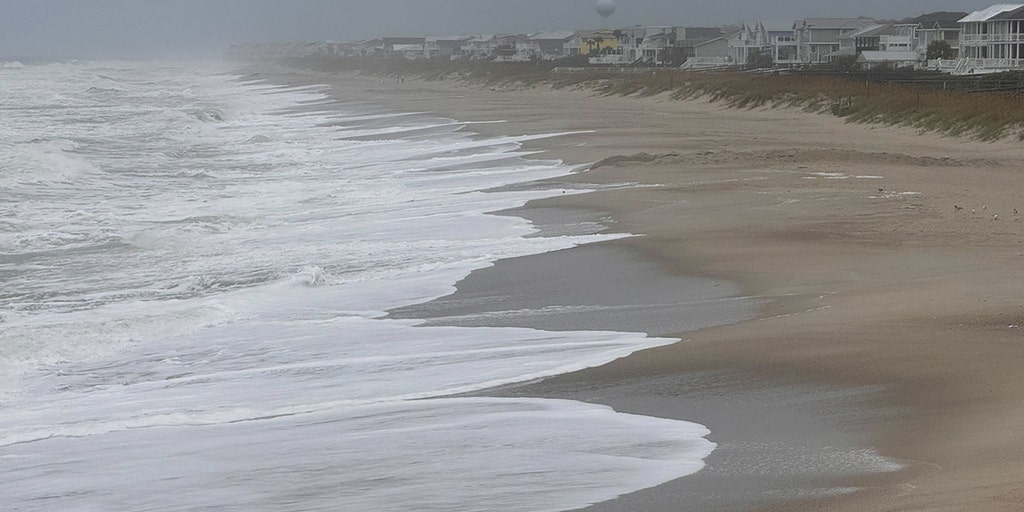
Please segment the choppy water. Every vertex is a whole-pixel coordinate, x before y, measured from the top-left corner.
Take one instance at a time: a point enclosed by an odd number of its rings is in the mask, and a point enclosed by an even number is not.
[[[696,472],[713,447],[698,424],[619,414],[601,406],[541,399],[444,398],[452,394],[597,365],[633,351],[669,342],[633,333],[540,331],[535,329],[417,326],[418,321],[384,318],[384,311],[446,295],[461,277],[498,259],[550,251],[609,238],[605,235],[528,237],[536,229],[523,219],[486,214],[564,191],[482,190],[568,173],[560,162],[522,159],[520,146],[530,136],[475,139],[456,121],[335,101],[317,87],[291,88],[251,83],[206,68],[115,63],[0,66],[0,501],[11,510],[390,510],[566,510]]]

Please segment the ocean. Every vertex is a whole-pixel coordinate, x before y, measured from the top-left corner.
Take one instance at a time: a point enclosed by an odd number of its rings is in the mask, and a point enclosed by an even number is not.
[[[426,325],[418,319],[388,317],[387,311],[447,296],[459,280],[502,259],[550,252],[624,236],[599,233],[537,235],[538,227],[519,217],[492,214],[544,197],[584,191],[510,186],[574,172],[562,162],[527,157],[523,142],[560,134],[478,137],[469,123],[332,98],[324,87],[262,84],[209,65],[75,62],[0,66],[0,437],[0,503],[15,511],[202,510],[555,511],[572,509],[695,473],[715,446],[700,424],[616,413],[608,407],[566,400],[490,398],[464,394],[602,364],[638,350],[676,341],[628,332],[549,331],[529,328]]]

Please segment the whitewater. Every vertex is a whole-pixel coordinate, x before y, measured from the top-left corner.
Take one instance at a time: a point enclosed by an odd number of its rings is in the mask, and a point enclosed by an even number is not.
[[[387,311],[451,294],[457,281],[497,260],[570,248],[622,236],[601,233],[542,237],[528,220],[492,213],[575,190],[508,186],[574,172],[562,162],[527,157],[523,142],[554,134],[478,138],[466,122],[335,99],[322,86],[288,87],[253,81],[204,65],[81,62],[0,66],[0,446],[0,500],[8,510],[220,510],[556,511],[576,508],[695,473],[714,447],[705,428],[694,423],[622,414],[603,406],[563,400],[468,397],[457,395],[595,366],[642,349],[676,341],[637,333],[428,326],[417,320],[387,318]]]

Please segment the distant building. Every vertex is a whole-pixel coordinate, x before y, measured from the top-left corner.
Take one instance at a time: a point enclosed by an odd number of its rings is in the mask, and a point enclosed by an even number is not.
[[[756,55],[769,55],[775,65],[790,65],[802,63],[798,57],[798,44],[792,23],[765,21],[743,23],[740,30],[729,36],[729,54],[738,64],[748,64]]]
[[[865,51],[916,51],[917,43],[916,30],[918,25],[912,24],[885,24],[883,25],[871,25],[855,32],[851,36],[854,40],[855,48],[858,52]]]
[[[698,47],[704,45],[710,41],[722,38],[724,34],[721,28],[717,27],[677,27],[673,30],[675,34],[674,39],[673,48],[670,59],[676,63],[681,63],[691,57],[696,56]]]
[[[831,62],[834,57],[834,53],[840,51],[840,39],[847,34],[875,23],[874,20],[866,18],[808,18],[794,22],[793,31],[796,38],[797,48],[797,60],[804,64],[822,64]]]
[[[729,40],[724,37],[719,37],[697,45],[695,49],[695,53],[692,58],[706,59],[711,58],[719,59],[720,62],[724,62],[735,63],[735,59],[731,58],[729,54]]]
[[[571,31],[554,31],[552,32],[544,32],[531,35],[530,38],[540,58],[547,60],[555,59],[568,56],[570,51],[571,43],[575,36],[575,32]]]
[[[591,64],[608,64],[619,65],[631,63],[632,54],[625,54],[626,47],[623,43],[625,37],[622,30],[602,29],[596,30],[577,31],[566,45],[569,55],[580,55],[589,56]]]
[[[458,35],[451,35],[449,36],[427,36],[425,39],[425,54],[427,58],[447,60],[462,57],[462,48],[465,42],[473,37],[472,36]]]
[[[958,21],[962,29],[960,45],[960,57],[955,72],[960,73],[981,73],[1024,68],[1024,4],[998,4],[985,9],[973,12]]]
[[[918,40],[918,51],[920,55],[919,60],[926,61],[926,53],[929,45],[936,41],[945,41],[949,46],[952,53],[949,58],[955,59],[959,57],[961,27],[959,20],[967,16],[967,12],[934,12],[906,20],[902,23],[915,24],[917,27],[916,32]]]
[[[912,23],[886,24],[872,24],[843,35],[840,39],[840,49],[828,56],[830,60],[834,61],[839,58],[847,58],[856,59],[862,68],[870,69],[885,65],[896,67],[905,67],[912,66],[923,59],[919,56],[908,60],[913,62],[908,64],[907,53],[917,53],[918,40],[917,33],[918,24]]]
[[[429,54],[426,47],[426,37],[384,37],[382,43],[384,56],[391,58],[400,57],[408,59],[414,59],[429,58]]]
[[[496,37],[492,34],[481,34],[467,37],[462,43],[460,47],[461,57],[469,59],[487,59],[494,56],[495,46],[494,41]]]
[[[531,60],[537,55],[538,51],[536,47],[527,34],[507,34],[494,36],[492,41],[494,52],[495,60],[499,61],[514,62],[522,62]]]

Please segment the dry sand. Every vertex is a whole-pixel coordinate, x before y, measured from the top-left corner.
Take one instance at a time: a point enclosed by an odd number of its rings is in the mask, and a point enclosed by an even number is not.
[[[788,110],[729,110],[708,102],[644,98],[599,97],[588,91],[492,91],[449,82],[387,81],[319,76],[314,81],[336,83],[346,94],[408,110],[432,112],[464,121],[508,121],[471,126],[483,134],[588,131],[533,143],[546,156],[574,163],[603,162],[571,178],[582,183],[633,183],[645,185],[556,198],[537,205],[609,212],[616,230],[646,235],[626,242],[676,273],[725,279],[737,283],[745,295],[766,298],[756,320],[684,334],[682,343],[638,353],[600,368],[554,379],[553,385],[584,381],[632,382],[639,377],[655,382],[666,376],[722,374],[785,386],[820,386],[870,389],[871,422],[862,426],[872,447],[907,466],[902,471],[858,478],[851,483],[862,490],[840,496],[784,502],[779,510],[1024,510],[1024,201],[1024,152],[1019,142],[984,143],[915,132],[908,128],[850,125],[835,117]],[[641,500],[606,509],[648,509]],[[653,400],[645,413],[658,414]]]

